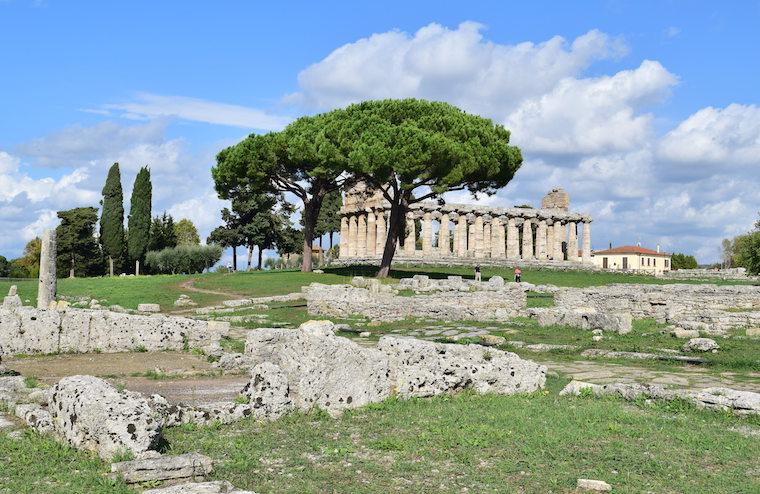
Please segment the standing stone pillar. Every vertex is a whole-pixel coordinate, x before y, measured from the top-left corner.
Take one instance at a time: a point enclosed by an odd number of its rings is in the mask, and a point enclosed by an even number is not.
[[[357,240],[357,257],[366,257],[367,253],[367,228],[366,215],[362,212],[358,217]]]
[[[422,255],[425,257],[430,257],[432,250],[432,236],[433,232],[432,225],[432,216],[431,212],[423,212],[422,231]]]
[[[375,257],[376,245],[376,234],[377,236],[376,217],[374,211],[370,211],[367,215],[367,226],[366,249],[366,256],[371,257]]]
[[[442,214],[440,218],[440,223],[438,239],[438,249],[442,257],[446,257],[449,256],[451,251],[450,247],[449,228],[449,220],[450,222],[449,214]]]
[[[566,227],[561,221],[557,220],[555,223],[554,234],[554,259],[560,261],[564,260],[564,254],[562,248],[562,243],[566,236]]]
[[[516,219],[513,217],[509,217],[507,224],[506,254],[508,259],[519,259],[519,234],[518,229],[516,225]]]
[[[348,236],[349,238],[348,230],[349,228],[348,223],[348,219],[346,216],[342,216],[341,219],[340,237],[339,250],[339,258],[348,258]]]
[[[568,241],[567,256],[569,261],[577,262],[578,252],[577,223],[573,221],[574,222],[569,222],[569,232]]]
[[[415,224],[414,217],[413,213],[409,212],[406,216],[406,235],[404,245],[404,254],[408,256],[413,256],[415,253]]]
[[[41,245],[39,275],[37,305],[38,309],[46,309],[50,307],[51,302],[55,302],[57,282],[56,275],[56,234],[55,230],[47,230],[42,234]]]
[[[460,214],[458,220],[457,228],[458,230],[458,236],[457,255],[460,257],[467,257],[468,231],[468,227],[466,214]]]
[[[591,246],[590,221],[584,221],[583,223],[582,256],[582,263],[591,263]]]
[[[531,259],[534,257],[533,246],[533,234],[532,223],[530,220],[526,219],[523,224],[522,232],[523,236],[522,241],[522,259]]]
[[[536,257],[540,260],[546,260],[548,256],[547,255],[547,247],[546,243],[547,233],[547,225],[545,219],[541,219],[538,224],[536,232]]]
[[[491,238],[492,226],[490,218],[484,218],[483,239],[483,257],[490,257],[491,253]]]
[[[483,216],[477,215],[474,222],[474,256],[477,258],[484,258],[484,241],[483,237],[484,229],[484,221]]]
[[[473,214],[468,220],[468,225],[467,253],[467,257],[475,257],[476,241],[476,237],[475,218]]]
[[[376,221],[376,228],[377,232],[376,237],[376,247],[375,256],[382,256],[384,251],[386,240],[387,242],[387,236],[385,215],[385,211],[381,211],[377,214]]]
[[[554,259],[554,223],[547,225],[546,251],[548,259]]]
[[[348,251],[348,256],[352,258],[357,256],[357,215],[351,215],[349,219]]]
[[[499,217],[493,217],[491,225],[491,257],[496,258],[503,257],[504,251],[503,232],[504,230]]]

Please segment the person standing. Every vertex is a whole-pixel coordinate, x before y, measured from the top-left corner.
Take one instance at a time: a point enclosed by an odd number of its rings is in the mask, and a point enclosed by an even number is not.
[[[481,280],[481,269],[479,264],[475,266],[475,281],[480,282]]]
[[[520,281],[521,283],[521,269],[518,267],[516,267],[514,273],[514,281],[519,283]]]

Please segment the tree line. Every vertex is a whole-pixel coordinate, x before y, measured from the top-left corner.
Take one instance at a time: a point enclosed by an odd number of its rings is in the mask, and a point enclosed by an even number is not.
[[[252,134],[240,142],[221,151],[211,172],[219,198],[231,201],[231,208],[222,211],[225,224],[215,230],[208,239],[230,247],[247,246],[250,258],[254,246],[268,248],[274,244],[281,252],[289,250],[282,245],[300,240],[302,257],[301,271],[311,271],[313,239],[340,229],[340,192],[358,180],[381,192],[390,206],[389,229],[378,276],[383,277],[388,275],[398,239],[403,234],[406,212],[413,203],[430,199],[442,200],[443,193],[464,189],[473,194],[493,194],[511,180],[523,162],[520,150],[509,144],[510,131],[488,119],[468,114],[450,104],[413,99],[368,101],[318,115],[301,117],[279,132]],[[290,235],[280,216],[294,207],[286,202],[286,193],[300,203],[302,238]]]
[[[58,212],[59,224],[56,229],[57,247],[57,275],[73,277],[100,276],[106,274],[127,273],[140,274],[143,265],[142,272],[199,272],[214,265],[222,255],[219,246],[201,246],[198,232],[191,220],[183,219],[177,222],[167,213],[152,218],[152,186],[149,167],[142,167],[136,176],[130,200],[130,208],[125,229],[123,195],[119,163],[114,163],[109,169],[102,193],[100,216],[96,207],[81,207]],[[21,257],[10,261],[0,255],[0,277],[37,277],[39,272],[40,239],[36,238],[28,242]],[[161,256],[148,255],[161,252]]]
[[[748,232],[729,239],[724,239],[722,243],[723,257],[722,266],[727,268],[744,267],[748,273],[755,275],[760,274],[760,218],[754,224],[752,229]]]

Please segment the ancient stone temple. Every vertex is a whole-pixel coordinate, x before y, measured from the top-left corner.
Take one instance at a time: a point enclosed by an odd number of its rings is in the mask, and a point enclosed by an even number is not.
[[[490,264],[504,260],[506,264],[517,261],[524,264],[567,265],[574,263],[592,264],[590,230],[591,218],[586,215],[569,211],[569,196],[563,189],[555,188],[544,197],[540,209],[528,207],[495,207],[422,201],[411,206],[406,219],[405,238],[400,238],[394,259],[401,261],[483,262]],[[345,193],[341,216],[340,258],[349,262],[381,258],[386,238],[390,212],[390,205],[380,192],[371,190],[364,183],[359,183]]]

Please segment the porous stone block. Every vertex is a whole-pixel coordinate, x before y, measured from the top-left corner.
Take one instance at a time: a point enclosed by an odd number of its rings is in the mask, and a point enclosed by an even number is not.
[[[608,492],[612,490],[611,485],[606,482],[600,480],[586,479],[577,479],[577,485],[578,489],[600,492]]]
[[[142,304],[138,304],[137,310],[140,312],[153,313],[159,313],[161,310],[160,305],[155,303],[140,303]]]
[[[720,347],[714,340],[707,338],[693,338],[684,344],[682,350],[685,352],[708,352],[717,351]]]
[[[161,424],[149,406],[147,400],[138,393],[124,391],[120,392],[104,380],[91,376],[69,376],[60,381],[51,389],[49,409],[55,433],[71,445],[77,448],[94,451],[103,459],[109,460],[118,453],[127,451],[136,455],[157,448],[161,439]]]
[[[150,489],[143,492],[143,494],[257,494],[252,491],[245,491],[236,489],[233,485],[226,481],[216,481],[212,482],[188,483],[154,489]]]
[[[34,429],[41,434],[49,433],[53,431],[52,421],[52,417],[48,410],[38,404],[20,404],[15,407],[15,415],[26,423],[30,427]]]
[[[401,338],[385,336],[379,340],[378,349],[388,356],[390,365],[390,377],[392,389],[401,397],[427,397],[469,388],[481,393],[513,394],[519,392],[531,392],[544,387],[546,375],[546,367],[521,358],[513,353],[486,348],[480,345],[464,345],[435,343],[411,338]]]
[[[192,480],[194,481],[203,480],[213,471],[213,461],[207,456],[197,453],[187,453],[181,455],[142,459],[113,463],[111,467],[111,473],[121,477],[128,483],[136,483],[162,481]]]
[[[290,398],[290,393],[287,375],[281,368],[270,362],[263,362],[252,368],[250,381],[244,388],[241,394],[248,399],[253,408],[254,414],[257,418],[274,419],[279,417],[293,409],[293,403]]]
[[[249,332],[246,343],[246,352],[258,363],[269,362],[278,366],[287,378],[290,398],[295,408],[306,410],[316,406],[333,415],[339,414],[346,409],[358,407],[385,399],[389,395],[388,368],[387,356],[375,349],[362,347],[348,339],[334,335],[334,324],[329,321],[310,321],[301,325],[297,330],[287,329],[259,329]]]

